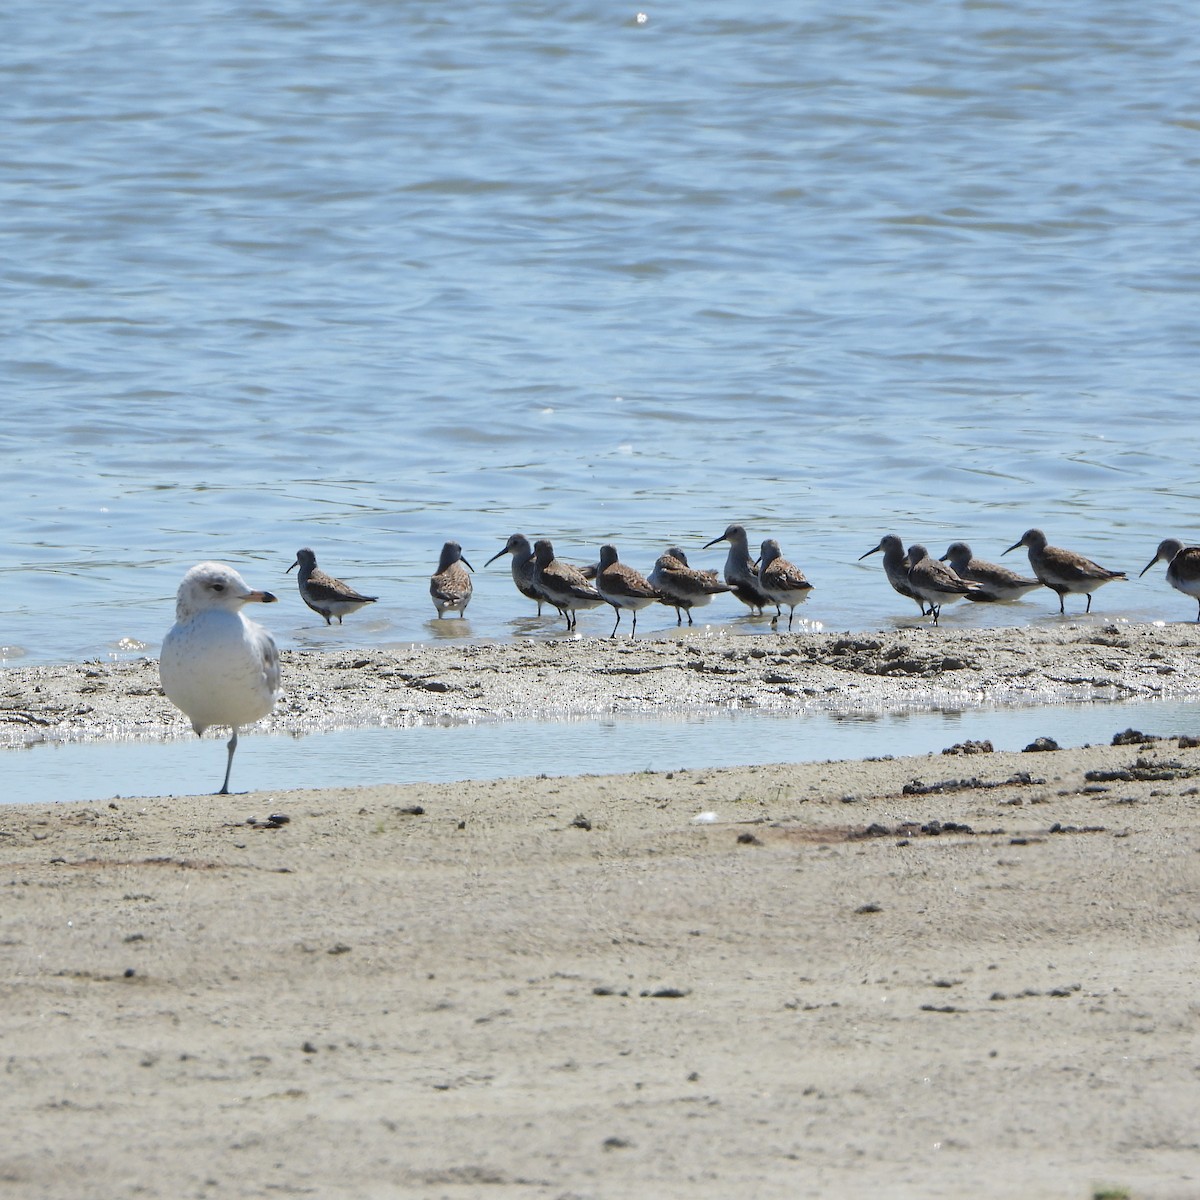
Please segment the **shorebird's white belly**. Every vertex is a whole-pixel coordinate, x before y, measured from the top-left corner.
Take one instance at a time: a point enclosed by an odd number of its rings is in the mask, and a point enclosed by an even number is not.
[[[1169,566],[1167,573],[1167,579],[1170,585],[1183,593],[1200,600],[1200,577],[1182,578],[1178,572]]]

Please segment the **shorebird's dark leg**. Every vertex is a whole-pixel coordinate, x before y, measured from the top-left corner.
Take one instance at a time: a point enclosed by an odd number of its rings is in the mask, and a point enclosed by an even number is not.
[[[688,616],[689,626],[694,625],[694,622],[691,611],[690,606],[686,611]],[[1200,616],[1198,616],[1198,620],[1200,620]]]
[[[621,617],[621,608],[617,605],[613,605],[616,616],[616,620],[609,638],[615,638]],[[635,614],[635,622],[636,620],[636,612]]]
[[[1085,614],[1090,612],[1090,608],[1092,597],[1091,593],[1087,593],[1087,604],[1085,610]]]
[[[227,745],[228,754],[227,759],[227,768],[222,786],[217,795],[225,795],[229,794],[229,782],[233,758],[238,742],[238,729],[235,725],[232,729],[232,735]]]
[[[788,629],[791,631],[793,626],[794,614],[795,607],[794,604],[791,608],[789,615]]]
[[[933,625],[937,627],[939,620],[941,605],[935,605],[937,606],[931,604],[929,611],[933,618]]]
[[[1197,622],[1200,623],[1200,598],[1198,598],[1198,609]]]
[[[636,608],[633,610],[632,623],[631,638],[636,637],[636,627],[638,610]]]
[[[1065,607],[1064,602],[1065,596],[1065,592],[1059,591],[1060,605],[1060,614],[1065,616]]]

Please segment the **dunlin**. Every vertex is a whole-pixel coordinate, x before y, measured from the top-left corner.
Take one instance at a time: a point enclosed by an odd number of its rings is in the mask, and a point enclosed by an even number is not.
[[[456,541],[449,541],[444,544],[436,571],[430,579],[430,594],[436,607],[439,619],[449,612],[458,612],[460,619],[464,618],[466,609],[471,599],[473,587],[468,570],[474,571],[472,565],[463,557],[461,547]]]
[[[613,608],[616,614],[616,620],[610,637],[615,637],[623,610],[631,610],[633,617],[631,637],[636,636],[637,613],[642,609],[661,600],[661,594],[635,569],[620,562],[615,545],[605,544],[600,548],[599,570],[595,582],[596,589],[604,600]]]
[[[935,627],[938,623],[942,606],[963,599],[979,589],[979,584],[962,580],[953,570],[940,561],[932,558],[924,545],[914,544],[907,549],[910,566],[907,582],[919,599],[928,605]]]
[[[519,592],[527,598],[537,603],[539,617],[542,612],[543,598],[533,585],[535,565],[534,553],[528,539],[522,533],[514,533],[507,540],[503,548],[485,563],[485,568],[505,554],[512,554],[511,570],[513,581]]]
[[[236,570],[219,562],[203,562],[188,570],[177,591],[176,622],[163,640],[159,664],[160,678],[166,697],[187,715],[197,736],[213,725],[230,726],[232,735],[227,745],[227,768],[219,794],[228,794],[230,773],[240,727],[261,719],[272,710],[281,686],[278,654],[271,633],[241,613],[242,607],[249,602],[273,603],[278,598],[269,592],[251,590]]]
[[[771,623],[773,627],[777,624],[783,603],[790,607],[788,629],[792,628],[795,607],[806,600],[813,587],[801,570],[783,558],[778,541],[774,539],[765,539],[761,546],[761,554],[758,567],[758,576],[761,588],[770,600],[776,604],[777,612]]]
[[[1160,560],[1168,562],[1166,577],[1169,584],[1176,589],[1196,599],[1198,603],[1197,621],[1200,622],[1200,546],[1185,547],[1178,539],[1165,539],[1159,545],[1155,556],[1140,573],[1139,578]]]
[[[593,608],[605,601],[577,567],[556,558],[552,543],[547,539],[540,539],[534,543],[535,565],[534,586],[545,599],[556,608],[566,620],[568,630],[576,627],[578,610]]]
[[[873,554],[882,551],[885,574],[890,584],[896,592],[918,603],[922,616],[926,615],[925,601],[914,591],[909,582],[908,575],[910,563],[900,538],[892,533],[881,538],[879,544],[859,557],[858,562]]]
[[[963,542],[953,542],[940,560],[948,563],[960,578],[980,584],[980,591],[971,598],[1001,601],[1015,601],[1042,585],[1039,579],[1022,576],[1006,567],[975,558],[969,545]]]
[[[331,617],[336,615],[340,625],[344,616],[378,599],[374,596],[362,595],[344,581],[331,577],[317,567],[315,555],[311,548],[303,548],[297,551],[296,559],[287,570],[289,572],[298,566],[298,587],[301,598],[310,609],[323,616],[328,624],[332,624]]]
[[[672,546],[656,560],[654,567],[646,581],[662,595],[661,603],[674,608],[677,614],[677,624],[682,624],[682,613],[686,610],[690,626],[694,624],[690,609],[710,604],[713,595],[730,592],[729,586],[719,581],[716,572],[691,568],[684,551],[676,546]]]
[[[1023,546],[1027,548],[1031,568],[1039,580],[1058,594],[1060,599],[1060,613],[1065,613],[1064,598],[1068,593],[1083,593],[1087,595],[1086,612],[1090,612],[1091,593],[1104,584],[1116,579],[1125,580],[1126,572],[1109,570],[1078,553],[1047,544],[1046,536],[1040,529],[1030,529],[1025,532],[1019,540],[1003,552],[1004,554]]]
[[[730,547],[724,567],[725,581],[734,595],[751,609],[752,615],[763,615],[764,606],[772,602],[762,589],[758,577],[758,573],[750,554],[746,530],[739,524],[729,524],[722,535],[713,539],[702,548],[707,549],[722,541],[727,541]]]

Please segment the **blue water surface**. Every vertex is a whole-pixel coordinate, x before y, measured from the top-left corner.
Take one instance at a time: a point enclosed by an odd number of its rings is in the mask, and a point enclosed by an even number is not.
[[[819,628],[876,629],[916,615],[859,556],[889,530],[936,550],[961,537],[992,559],[1031,526],[1132,576],[1166,536],[1197,539],[1200,442],[1192,395],[1200,336],[1199,271],[1192,253],[1200,143],[1200,13],[1171,0],[1149,8],[992,3],[766,5],[732,0],[644,9],[591,3],[382,4],[367,0],[43,5],[17,0],[0,20],[0,213],[4,410],[0,436],[6,519],[0,546],[0,658],[18,664],[157,652],[182,572],[199,559],[227,560],[285,601],[263,615],[284,645],[374,644],[525,633],[530,609],[491,556],[517,528],[586,563],[607,540],[644,572],[671,541],[716,567],[722,552],[699,549],[733,520],[779,541],[817,586],[803,614]],[[300,545],[381,601],[331,631],[302,607],[285,570]],[[1097,594],[1098,619],[1190,620],[1194,602],[1167,589],[1160,568]],[[475,601],[460,628],[433,621],[427,579],[445,539],[458,539],[477,570]],[[948,626],[1058,621],[1055,597],[1041,592],[1018,606],[947,609]],[[718,600],[705,615],[749,629],[734,601]],[[639,634],[674,625],[665,608],[642,618]],[[581,634],[608,633],[609,617],[583,616]]]

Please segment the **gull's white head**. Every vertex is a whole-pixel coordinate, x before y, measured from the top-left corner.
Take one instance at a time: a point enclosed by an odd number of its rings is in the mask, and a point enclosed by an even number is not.
[[[181,623],[204,611],[219,610],[238,612],[246,602],[272,603],[278,599],[273,593],[250,589],[238,572],[225,564],[214,562],[203,562],[192,567],[185,575],[179,586],[177,594],[176,617]]]

